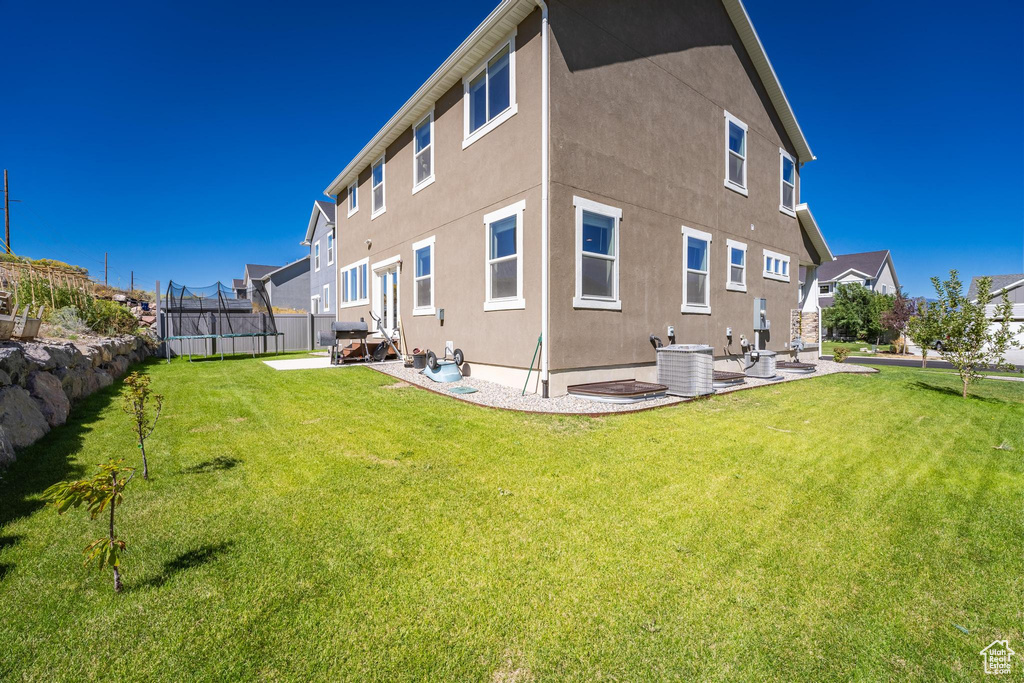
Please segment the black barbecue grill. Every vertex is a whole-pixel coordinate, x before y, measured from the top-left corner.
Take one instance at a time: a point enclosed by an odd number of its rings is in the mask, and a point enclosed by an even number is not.
[[[362,321],[354,322],[336,321],[331,324],[331,331],[323,331],[319,333],[319,346],[330,348],[330,360],[332,365],[337,365],[343,363],[342,348],[346,342],[360,342],[363,351],[362,360],[369,361],[367,339],[369,331],[367,323]]]

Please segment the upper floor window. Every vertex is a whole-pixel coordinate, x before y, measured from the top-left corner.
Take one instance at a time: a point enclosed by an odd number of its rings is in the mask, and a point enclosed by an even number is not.
[[[780,148],[780,210],[788,215],[795,216],[794,208],[795,198],[795,165],[793,157],[784,150]]]
[[[682,230],[683,240],[683,276],[681,313],[695,313],[710,314],[709,267],[710,260],[709,255],[712,237],[709,233],[683,226]]]
[[[725,186],[747,196],[747,125],[725,111],[725,167],[726,171]]]
[[[341,268],[339,305],[365,303],[368,299],[367,279],[368,275],[368,258]]]
[[[621,219],[621,209],[578,197],[574,197],[576,232],[576,286],[573,304],[578,308],[591,308],[621,310],[621,302],[619,296],[619,227]]]
[[[433,182],[434,178],[433,161],[433,110],[414,128],[413,183],[413,194]]]
[[[334,261],[334,238],[333,233],[328,233],[327,238],[327,265],[333,265]]]
[[[516,113],[517,108],[515,94],[515,33],[500,45],[474,70],[464,80],[464,116],[465,122],[463,148],[468,146],[508,118]]]
[[[320,241],[318,240],[314,245],[314,270],[318,272],[320,269]]]
[[[358,182],[356,181],[351,184],[348,189],[348,215],[349,217],[358,211]]]
[[[513,205],[486,215],[484,220],[487,244],[485,280],[486,278],[485,310],[501,310],[526,308],[523,296],[523,216],[525,208],[525,201],[520,201]]]
[[[414,264],[414,302],[413,315],[431,315],[435,314],[433,281],[434,271],[434,252],[435,236],[413,244]]]
[[[372,173],[371,188],[372,196],[371,219],[381,214],[385,211],[385,157],[383,156],[372,166]]]
[[[763,274],[765,278],[773,279],[786,282],[790,282],[789,268],[790,258],[782,254],[768,250],[763,250],[764,260],[764,270]]]
[[[727,238],[728,266],[728,276],[726,288],[731,291],[739,291],[743,292],[747,291],[746,282],[746,259],[747,245]]]

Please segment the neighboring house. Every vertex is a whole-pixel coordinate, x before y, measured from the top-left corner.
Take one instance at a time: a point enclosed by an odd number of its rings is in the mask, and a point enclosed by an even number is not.
[[[299,311],[310,311],[310,301],[309,297],[310,283],[310,257],[306,255],[290,263],[265,273],[259,278],[264,284],[270,304],[274,309],[289,309]]]
[[[1019,365],[1024,365],[1024,274],[989,275],[992,281],[991,289],[993,296],[992,302],[986,307],[989,318],[994,320],[996,306],[1000,304],[1004,295],[1009,299],[1013,307],[1011,330],[1015,336],[1011,345],[1012,349],[1007,355],[1007,361]],[[966,297],[972,301],[977,301],[977,283],[981,276],[973,277]],[[996,326],[1000,323],[993,322],[992,327]]]
[[[464,350],[471,375],[522,388],[539,338],[543,340],[529,390],[558,396],[574,383],[621,379],[655,380],[655,354],[647,338],[653,333],[666,340],[671,326],[677,342],[711,344],[719,363],[734,366],[741,334],[753,342],[755,298],[764,298],[772,330],[759,333],[760,347],[785,352],[796,335],[816,351],[818,340],[818,266],[833,257],[811,213],[800,197],[800,166],[814,158],[740,0],[697,0],[685,3],[564,0],[546,5],[530,0],[504,0],[324,190],[336,200],[340,254],[339,280],[350,283],[339,299],[338,318],[355,321],[376,310],[392,333],[402,326],[408,347],[431,348],[440,355],[448,341]]]
[[[259,264],[246,264],[244,270],[243,277],[241,281],[241,286],[245,293],[240,298],[252,299],[253,281],[260,279],[265,275],[277,269],[280,266]],[[237,280],[234,285],[237,287]]]
[[[822,308],[831,307],[837,286],[841,284],[860,284],[880,294],[895,294],[901,290],[889,249],[878,251],[840,255],[836,255],[834,260],[821,266],[818,272],[819,302]]]
[[[309,310],[313,313],[323,313],[334,312],[338,284],[337,277],[337,250],[335,232],[335,205],[329,201],[315,200],[302,246],[309,246],[309,257],[311,266],[309,281]]]

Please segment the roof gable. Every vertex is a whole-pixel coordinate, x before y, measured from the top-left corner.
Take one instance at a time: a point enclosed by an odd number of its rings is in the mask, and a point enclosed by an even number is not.
[[[336,205],[330,202],[322,200],[314,200],[314,204],[311,213],[304,240],[301,244],[308,246],[311,241],[318,223],[318,220],[321,216],[328,224],[335,223]]]
[[[819,282],[830,282],[852,270],[868,275],[873,278],[878,276],[889,257],[889,250],[866,252],[851,254],[836,255],[833,261],[820,267],[818,272]],[[894,282],[896,282],[895,273],[893,273]]]

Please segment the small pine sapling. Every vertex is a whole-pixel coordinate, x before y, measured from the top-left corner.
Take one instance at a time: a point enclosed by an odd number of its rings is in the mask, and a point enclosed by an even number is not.
[[[91,518],[95,519],[105,510],[109,510],[109,527],[107,536],[93,541],[83,551],[86,556],[85,566],[96,560],[101,571],[108,565],[113,571],[115,593],[121,591],[120,559],[126,548],[125,542],[115,536],[115,511],[123,499],[123,491],[134,475],[134,468],[123,467],[123,460],[112,460],[105,464],[98,465],[100,472],[91,479],[58,482],[45,490],[43,496],[55,505],[58,515],[84,504]]]
[[[137,439],[137,445],[141,452],[143,467],[143,478],[148,480],[148,465],[145,447],[145,441],[152,433],[160,416],[163,403],[163,396],[159,394],[153,394],[150,385],[151,380],[149,376],[133,372],[124,381],[124,388],[122,392],[123,404],[123,410],[134,419],[133,429]],[[156,404],[155,414],[151,417],[149,413],[149,404],[151,398]]]

